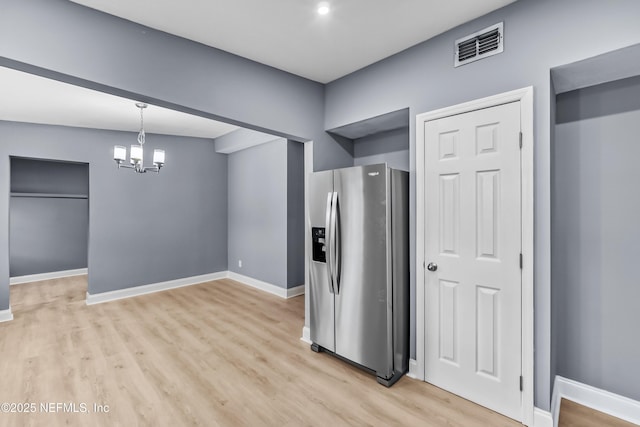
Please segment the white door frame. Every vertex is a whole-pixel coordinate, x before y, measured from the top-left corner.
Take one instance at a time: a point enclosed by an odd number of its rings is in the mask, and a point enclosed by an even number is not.
[[[313,141],[304,142],[304,211],[305,233],[305,280],[305,311],[304,324],[302,330],[302,335],[300,339],[307,344],[311,344],[309,323],[310,319],[309,313],[310,307],[309,297],[310,293],[309,286],[310,282],[309,277],[309,261],[311,254],[311,248],[312,244],[309,231],[307,232],[310,226],[307,222],[309,217],[309,184],[310,174],[314,172],[313,161],[313,150],[314,148]]]
[[[424,381],[425,377],[425,313],[426,309],[425,292],[425,238],[425,212],[424,187],[425,171],[424,122],[513,102],[520,101],[521,109],[521,127],[523,143],[521,154],[522,249],[523,253],[522,286],[522,374],[524,378],[522,408],[523,406],[522,420],[523,424],[531,426],[533,422],[534,400],[534,326],[533,293],[534,209],[533,176],[534,160],[533,139],[533,86],[516,90],[416,115],[416,271],[416,363],[414,376]]]

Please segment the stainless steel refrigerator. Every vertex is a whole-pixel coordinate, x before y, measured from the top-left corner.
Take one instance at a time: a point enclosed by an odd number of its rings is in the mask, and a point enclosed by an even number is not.
[[[408,369],[409,273],[408,212],[408,173],[388,168],[385,163],[313,173],[310,180],[309,217],[307,222],[312,244],[310,266],[310,334],[313,351],[328,351],[374,373],[381,384],[391,387]]]

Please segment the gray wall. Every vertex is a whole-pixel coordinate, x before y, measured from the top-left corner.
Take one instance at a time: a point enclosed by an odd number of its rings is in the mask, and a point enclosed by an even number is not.
[[[281,138],[274,141],[236,152],[228,155],[228,248],[229,270],[285,288],[288,284],[287,273],[287,140]],[[242,268],[237,264],[242,259]]]
[[[636,166],[640,155],[640,76],[558,95],[557,102],[552,185],[554,196],[552,200],[552,263],[554,356],[557,374],[640,401],[638,382],[640,378],[640,342],[638,338],[640,289],[637,268],[640,251],[640,188],[640,169]]]
[[[10,264],[10,277],[87,268],[89,207],[88,202],[89,186],[89,173],[87,164],[59,162],[51,162],[19,158],[12,158],[10,162],[11,173],[10,228],[9,232]],[[15,193],[23,193],[53,196],[63,194],[76,196],[85,198],[25,197]]]
[[[288,141],[287,144],[287,287],[290,288],[305,284],[305,235],[306,231],[305,226],[304,197],[304,145],[293,141]]]
[[[29,124],[0,121],[0,228],[4,237],[8,231],[9,193],[9,156],[16,156],[88,163],[91,198],[89,209],[88,292],[91,294],[227,270],[227,163],[225,155],[215,153],[212,140],[149,134],[147,138],[147,157],[151,148],[162,147],[166,151],[167,163],[160,173],[136,174],[129,170],[118,170],[112,159],[112,146],[127,141],[135,141],[136,134],[132,133]],[[0,271],[3,278],[0,284],[0,310],[9,309],[8,274],[8,239],[3,238],[0,253]]]
[[[87,268],[88,238],[88,214],[89,208],[87,199],[37,198],[12,197],[10,203],[10,273],[11,277]]]
[[[377,164],[386,162],[389,167],[405,171],[409,171],[409,127],[375,134],[354,140],[354,166]]]
[[[550,310],[551,283],[550,176],[550,68],[559,66],[640,42],[640,29],[637,18],[640,14],[640,3],[633,0],[617,0],[610,2],[591,0],[520,0],[508,6],[404,51],[327,85],[325,93],[325,129],[331,129],[403,108],[409,108],[411,118],[420,113],[527,86],[534,86],[535,190],[535,297],[535,403],[541,409],[549,409],[551,393],[550,374]],[[504,20],[505,53],[453,69],[454,41],[459,38]],[[410,122],[410,201],[411,271],[415,271],[415,122],[412,118]],[[415,356],[415,275],[412,275],[411,354]],[[595,30],[599,37],[593,38]]]
[[[273,284],[283,288],[290,288],[304,284],[304,167],[303,144],[280,138],[273,141],[229,154],[228,159],[228,248],[229,270],[247,276]],[[237,263],[242,259],[242,267]]]
[[[89,184],[88,165],[82,163],[56,162],[14,157],[10,160],[11,176],[11,180],[10,184],[11,192],[24,193],[40,193],[63,194],[81,195],[88,196],[89,192]]]

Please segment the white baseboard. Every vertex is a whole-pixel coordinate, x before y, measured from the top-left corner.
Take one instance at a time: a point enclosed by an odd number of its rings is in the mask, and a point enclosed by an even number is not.
[[[10,309],[2,310],[0,312],[0,322],[4,322],[13,320],[13,315],[11,309],[9,308]]]
[[[551,409],[554,421],[554,427],[557,427],[561,399],[564,398],[596,410],[635,424],[640,424],[640,402],[603,390],[559,376],[555,377]]]
[[[88,274],[88,268],[82,268],[84,269],[79,269],[62,271],[28,275],[12,277],[10,279],[10,285],[14,285],[34,282],[55,279],[66,277],[82,275]]]
[[[227,272],[217,272],[208,274],[151,284],[95,294],[89,294],[87,291],[86,304],[92,305],[142,295],[172,289],[183,287],[225,278],[227,277]]]
[[[543,410],[539,408],[534,407],[533,422],[533,427],[554,427],[554,421],[551,412]]]
[[[407,374],[408,377],[421,380],[422,379],[418,377],[417,372],[417,361],[414,359],[409,359],[409,371]]]
[[[192,285],[222,279],[229,278],[240,283],[278,296],[282,298],[289,298],[304,294],[306,286],[302,285],[296,287],[287,289],[255,279],[232,272],[226,271],[213,273],[168,281],[123,289],[96,294],[89,294],[87,291],[86,304],[90,305],[122,299]]]
[[[300,339],[302,341],[308,344],[312,344],[312,342],[310,338],[310,328],[306,326],[304,326],[302,330],[302,335]]]
[[[302,295],[306,294],[305,293],[305,285],[303,284],[292,288],[288,288],[287,290],[287,294],[286,298],[290,298]]]
[[[304,294],[304,285],[302,285],[292,288],[287,289],[256,279],[233,272],[230,271],[226,273],[228,278],[249,286],[250,286],[285,299]]]

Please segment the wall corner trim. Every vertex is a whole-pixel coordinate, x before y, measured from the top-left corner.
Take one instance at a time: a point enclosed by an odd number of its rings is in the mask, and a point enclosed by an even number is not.
[[[300,339],[302,341],[310,345],[312,344],[312,342],[310,338],[310,328],[306,326],[304,326],[302,330],[302,335]]]
[[[112,291],[95,294],[89,294],[87,291],[86,302],[87,305],[92,305],[127,298],[143,295],[166,290],[178,288],[225,278],[227,277],[227,272],[218,272],[208,274],[184,278],[163,282],[139,286]]]
[[[416,359],[409,359],[409,370],[407,374],[408,377],[415,379],[422,380],[419,375],[418,370],[418,365]]]
[[[286,299],[289,298],[304,294],[304,284],[293,288],[286,289],[267,282],[262,281],[254,278],[229,271],[226,277],[237,282]]]
[[[554,427],[557,427],[561,400],[563,398],[570,400],[585,406],[640,426],[640,402],[623,396],[600,389],[559,376],[555,377],[551,406],[551,411],[554,421]]]
[[[14,285],[41,281],[61,278],[88,274],[88,268],[83,268],[81,269],[77,269],[37,274],[12,277],[10,279],[10,285]]]
[[[9,308],[10,309],[2,310],[0,312],[0,322],[5,322],[13,320],[13,315],[11,309]]]
[[[540,409],[541,408],[534,407],[533,422],[533,427],[554,427],[554,420],[552,416],[551,412]]]
[[[290,288],[288,288],[287,291],[286,298],[290,298],[302,295],[306,294],[305,293],[305,285],[303,284]]]

